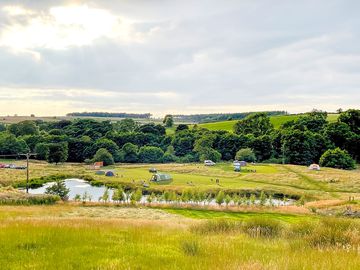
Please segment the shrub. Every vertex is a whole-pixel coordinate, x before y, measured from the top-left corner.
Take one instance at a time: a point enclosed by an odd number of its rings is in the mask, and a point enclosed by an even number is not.
[[[47,187],[45,193],[47,194],[56,195],[60,197],[63,201],[68,200],[68,195],[70,191],[66,186],[64,182],[64,181],[57,180],[52,186]]]
[[[328,150],[321,156],[320,161],[320,165],[326,167],[338,168],[343,169],[354,169],[355,167],[355,162],[348,153],[348,152],[339,148],[335,148],[337,149],[330,149]]]
[[[224,202],[225,196],[223,191],[219,191],[215,198],[216,203],[219,205],[223,204]]]
[[[352,232],[356,231],[355,235],[359,232],[360,226],[349,220],[334,218],[327,218],[322,220],[305,239],[311,246],[318,247],[335,246],[342,245],[355,244],[359,244],[359,237],[353,237],[351,233]]]
[[[252,149],[248,148],[243,148],[245,149],[240,149],[236,154],[235,159],[248,162],[255,162],[256,158],[256,157]]]
[[[255,218],[250,219],[243,224],[243,228],[244,232],[252,237],[261,237],[270,238],[274,237],[279,236],[283,228],[283,227],[279,221],[268,219],[263,218],[259,217],[255,217]]]
[[[191,256],[195,256],[199,253],[200,249],[198,242],[194,240],[186,240],[182,242],[181,248],[186,255]]]
[[[217,220],[209,220],[203,223],[199,224],[196,225],[191,228],[191,232],[192,231],[199,234],[222,233],[234,232],[235,231],[241,229],[241,223],[233,221],[221,219]]]

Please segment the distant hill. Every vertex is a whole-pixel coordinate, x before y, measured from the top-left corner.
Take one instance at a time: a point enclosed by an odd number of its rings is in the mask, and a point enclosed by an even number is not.
[[[175,122],[183,122],[202,123],[207,123],[223,121],[235,120],[239,120],[244,118],[249,115],[255,113],[253,112],[244,112],[242,113],[226,113],[208,114],[204,114],[182,115],[173,115]],[[278,115],[285,115],[288,113],[285,111],[263,111],[268,114],[267,115],[271,116]]]
[[[233,120],[229,121],[222,121],[210,123],[206,123],[198,124],[199,127],[208,128],[206,129],[213,130],[223,130],[231,132],[233,131],[233,127],[238,120]],[[289,121],[298,119],[301,115],[297,115],[280,115],[270,116],[270,120],[272,124],[273,124],[275,128],[278,128],[283,124]],[[337,119],[339,115],[337,114],[328,114],[328,118],[327,118],[329,122],[335,122]]]
[[[68,113],[67,116],[70,117],[95,117],[114,118],[127,118],[144,119],[148,119],[152,116],[151,115],[150,113],[139,114],[131,113],[117,113],[99,112],[75,112],[71,113]]]

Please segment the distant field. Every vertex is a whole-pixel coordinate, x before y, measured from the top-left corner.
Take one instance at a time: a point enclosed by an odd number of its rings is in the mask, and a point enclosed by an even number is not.
[[[230,120],[232,121],[227,121],[210,123],[198,124],[199,127],[208,128],[206,129],[213,130],[223,130],[231,132],[233,132],[233,127],[238,120]],[[286,122],[298,119],[301,115],[283,115],[279,116],[271,116],[270,119],[271,123],[273,124],[275,128],[279,128],[282,124],[286,123]],[[337,114],[329,114],[328,117],[328,121],[331,122],[335,122],[337,119],[339,115]]]
[[[39,120],[47,122],[51,122],[64,120],[85,119],[93,119],[99,121],[119,121],[124,119],[125,118],[109,117],[77,117],[57,116],[41,117],[19,116],[0,116],[0,123],[9,124],[16,123],[27,120],[31,120],[34,121]],[[153,122],[158,123],[162,123],[162,119],[156,119],[150,118],[152,119],[135,119],[133,120],[142,123],[148,123]]]

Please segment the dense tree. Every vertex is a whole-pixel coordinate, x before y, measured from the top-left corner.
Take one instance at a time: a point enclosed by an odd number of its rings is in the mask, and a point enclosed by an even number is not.
[[[136,130],[139,132],[145,133],[149,133],[153,134],[157,136],[161,135],[165,135],[166,133],[166,132],[165,128],[161,125],[157,125],[153,123],[150,123],[142,125]]]
[[[246,117],[246,118],[237,122],[234,126],[234,132],[237,134],[252,134],[256,137],[258,136],[270,134],[274,128],[270,121],[270,120],[269,116],[265,113],[256,113]]]
[[[173,139],[172,144],[175,150],[175,154],[178,156],[184,156],[187,154],[191,154],[194,146],[195,138],[193,133],[189,130],[184,130],[175,134]]]
[[[104,148],[100,148],[95,154],[92,160],[94,162],[103,162],[105,166],[112,165],[114,164],[114,160],[112,155],[108,150]]]
[[[215,147],[214,148],[221,153],[223,161],[224,160],[230,160],[234,158],[238,149],[245,148],[247,147],[249,142],[249,138],[247,136],[241,135],[240,136],[232,133],[227,133],[226,131],[226,133],[219,135],[218,138],[215,143]]]
[[[360,134],[358,134],[352,133],[345,146],[345,148],[352,156],[357,162],[360,162]]]
[[[314,151],[315,147],[315,142],[312,132],[308,131],[303,132],[299,130],[291,130],[285,134],[283,138],[283,143],[284,153],[288,162],[294,164],[308,165],[314,162],[318,162],[315,159],[317,153]]]
[[[35,146],[35,148],[36,158],[40,160],[46,160],[48,158],[49,152],[49,147],[47,143],[40,143]]]
[[[341,113],[338,120],[343,123],[347,124],[350,127],[351,131],[357,134],[360,134],[360,110],[351,109]]]
[[[6,132],[2,132],[1,134],[0,132],[0,154],[4,155],[11,154],[9,155],[25,153],[29,152],[29,148],[24,140],[15,137],[15,135]]]
[[[123,161],[129,163],[134,163],[138,161],[138,146],[131,143],[127,143],[122,147],[123,157]]]
[[[335,123],[330,123],[325,127],[324,132],[326,137],[337,147],[344,148],[352,133],[350,128],[347,124],[340,122],[333,122]]]
[[[179,124],[176,128],[176,132],[179,132],[183,130],[189,130],[189,126],[185,124]]]
[[[115,122],[114,129],[118,132],[134,132],[139,126],[139,124],[132,119],[124,119],[120,121],[116,123]]]
[[[48,143],[49,151],[49,152],[47,156],[47,160],[49,163],[53,163],[57,164],[61,162],[65,162],[67,160],[68,156],[68,144],[66,143],[50,143],[49,145]]]
[[[162,149],[157,147],[151,146],[144,146],[139,149],[139,162],[146,163],[157,163],[162,162],[162,160],[164,153]]]
[[[168,114],[168,115],[165,116],[163,122],[166,128],[167,126],[168,128],[173,126],[174,125],[174,121],[173,116]]]
[[[270,136],[268,135],[265,135],[254,138],[249,144],[249,145],[253,151],[256,157],[256,160],[259,162],[269,159],[272,155],[272,140]]]
[[[354,169],[355,167],[355,162],[347,152],[347,151],[338,148],[334,149],[330,149],[328,150],[321,156],[320,161],[320,165],[326,167],[338,168],[343,169]]]
[[[93,156],[99,149],[104,148],[108,150],[114,158],[115,162],[119,162],[120,160],[120,152],[119,148],[115,142],[106,138],[101,138],[97,140],[96,140],[94,144],[90,145],[90,147],[86,148],[86,150],[85,152],[87,156]]]
[[[35,123],[36,122],[32,121],[27,120],[21,122],[9,125],[8,129],[10,133],[14,134],[15,136],[32,135],[38,134],[38,128]]]
[[[80,138],[72,138],[68,140],[68,161],[75,162],[82,162],[86,159],[88,159],[92,157],[92,153],[89,153],[85,151],[90,148],[92,144],[92,142],[91,138],[87,136],[84,136]]]

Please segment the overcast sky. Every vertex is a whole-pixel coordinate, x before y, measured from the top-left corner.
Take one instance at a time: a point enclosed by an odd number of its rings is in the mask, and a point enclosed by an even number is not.
[[[59,1],[43,0],[13,1],[1,0],[0,5],[0,114],[39,115],[61,115],[75,111],[146,112],[159,116],[169,113],[206,113],[272,110],[286,110],[291,113],[308,111],[314,108],[330,111],[360,107],[360,1],[334,0],[312,1],[268,0],[206,1],[134,0],[122,1],[102,0],[80,1]]]

